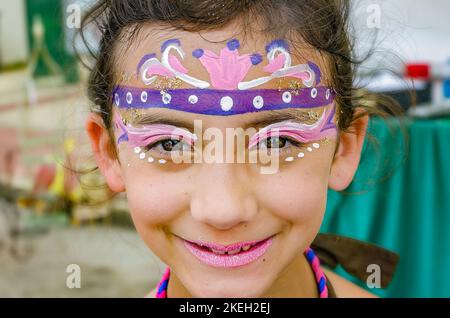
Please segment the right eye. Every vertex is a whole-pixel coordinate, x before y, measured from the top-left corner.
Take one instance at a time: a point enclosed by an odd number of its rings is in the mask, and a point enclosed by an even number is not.
[[[159,142],[159,144],[164,151],[168,151],[169,152],[174,150],[180,143],[180,141],[179,140],[169,139],[171,140],[167,139],[169,140],[164,140]],[[178,147],[179,149],[179,146]]]
[[[286,144],[288,142],[287,138],[279,137],[272,136],[272,137],[267,138],[259,143],[259,148],[266,149],[266,148],[270,149],[279,148],[283,148]]]
[[[178,139],[167,138],[167,139],[160,140],[149,145],[144,148],[148,151],[156,152],[156,155],[163,156],[170,156],[171,153],[178,152],[186,153],[192,151],[192,146],[186,143],[182,140]]]

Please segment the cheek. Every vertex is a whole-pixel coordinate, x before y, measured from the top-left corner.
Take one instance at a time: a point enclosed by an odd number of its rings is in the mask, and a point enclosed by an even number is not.
[[[268,212],[293,226],[310,227],[319,227],[326,207],[327,187],[328,176],[323,168],[319,169],[302,169],[302,167],[288,167],[290,168],[280,172],[276,175],[270,177],[266,180],[261,182],[258,188],[260,201],[265,208],[269,210]]]
[[[139,169],[128,168],[126,175],[126,187],[128,204],[132,219],[136,229],[143,240],[155,254],[159,256],[164,262],[170,262],[170,245],[167,241],[168,233],[168,225],[178,218],[181,214],[189,208],[188,191],[187,193],[188,185],[181,177],[176,174],[169,174],[158,171],[154,168]]]
[[[140,169],[131,167],[127,169],[125,178],[127,197],[129,209],[137,227],[146,227],[146,228],[159,226],[168,223],[189,207],[188,192],[188,185],[183,177],[176,174],[170,174],[158,171],[158,168],[150,167]]]

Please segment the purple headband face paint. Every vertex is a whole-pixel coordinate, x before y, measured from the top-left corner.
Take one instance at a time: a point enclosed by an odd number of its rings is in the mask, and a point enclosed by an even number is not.
[[[335,94],[333,90],[327,87],[308,88],[299,90],[295,93],[289,90],[267,89],[240,91],[233,90],[229,91],[223,90],[179,89],[166,91],[162,91],[122,86],[115,87],[113,95],[114,104],[121,109],[140,109],[163,108],[205,115],[226,116],[236,115],[254,112],[272,110],[279,110],[291,108],[317,108],[329,105],[333,102]]]

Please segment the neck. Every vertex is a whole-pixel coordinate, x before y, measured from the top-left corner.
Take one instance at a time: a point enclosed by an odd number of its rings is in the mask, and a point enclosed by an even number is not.
[[[266,298],[314,298],[318,297],[317,285],[315,281],[314,274],[309,263],[303,253],[299,253],[297,257],[282,271],[276,280],[268,290],[259,297]]]
[[[318,297],[317,285],[311,267],[303,253],[300,253],[281,273],[269,289],[268,289],[259,297],[264,298],[314,298]],[[181,282],[175,273],[171,272],[170,278],[167,291],[170,298],[191,298],[193,297]]]

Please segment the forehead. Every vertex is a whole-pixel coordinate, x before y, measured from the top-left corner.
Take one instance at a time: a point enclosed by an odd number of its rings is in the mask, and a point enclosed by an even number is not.
[[[221,52],[231,40],[237,40],[239,44],[238,55],[259,55],[264,59],[268,53],[266,49],[271,42],[281,40],[288,46],[293,65],[305,64],[309,62],[315,63],[320,69],[322,73],[322,82],[326,84],[327,66],[324,57],[315,49],[310,47],[297,37],[282,38],[259,32],[247,32],[237,31],[241,27],[234,24],[215,30],[209,30],[194,32],[173,29],[159,25],[145,25],[131,38],[124,34],[124,41],[120,41],[115,50],[115,66],[116,83],[123,84],[124,78],[123,73],[130,75],[137,71],[137,67],[142,63],[145,56],[154,55],[161,58],[163,45],[171,40],[178,40],[181,48],[185,55],[182,63],[192,77],[208,80],[210,75],[198,58],[193,57],[193,52],[200,50],[213,52],[220,58]],[[263,62],[252,66],[246,74],[244,79],[252,79],[267,75],[263,68],[267,65]],[[280,80],[273,80],[257,87],[262,89],[269,88],[279,88]],[[138,87],[142,87],[142,82],[132,76],[126,76],[127,84]],[[180,88],[190,88],[186,83],[181,83]],[[289,85],[287,79],[285,85]]]
[[[115,61],[116,88],[113,93],[113,102],[122,109],[142,108],[148,113],[166,111],[171,112],[176,111],[180,116],[196,114],[195,118],[206,119],[203,115],[219,115],[228,118],[249,115],[256,117],[258,113],[267,111],[290,112],[294,108],[317,108],[332,103],[332,94],[326,84],[326,63],[318,51],[310,48],[298,39],[280,39],[260,33],[236,33],[236,28],[232,26],[218,30],[198,32],[190,32],[170,29],[157,26],[145,25],[133,36],[120,41],[115,53]]]

